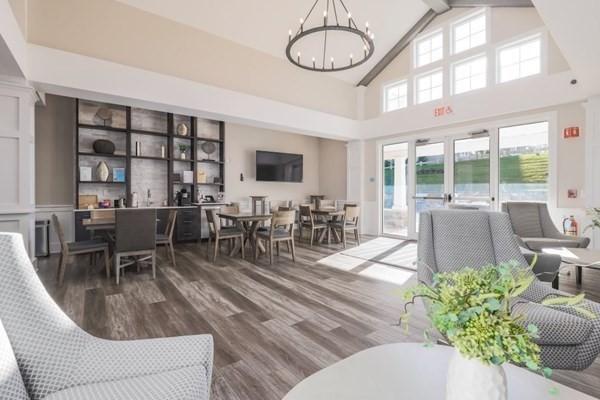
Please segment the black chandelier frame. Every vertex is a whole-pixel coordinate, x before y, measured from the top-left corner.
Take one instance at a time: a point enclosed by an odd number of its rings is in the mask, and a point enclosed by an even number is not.
[[[307,29],[304,29],[304,25],[320,0],[316,0],[305,18],[301,21],[301,25],[295,35],[289,35],[289,40],[286,49],[286,58],[293,64],[302,69],[319,72],[335,72],[347,70],[361,65],[368,61],[372,56],[375,50],[373,37],[373,33],[369,31],[368,24],[365,31],[359,29],[350,14],[343,0],[327,0],[326,15],[324,16],[323,25]],[[337,31],[346,32],[359,37],[364,45],[363,56],[355,62],[351,55],[348,63],[336,67],[334,62],[327,63],[327,34],[331,31]],[[325,31],[323,46],[322,60],[318,63],[313,57],[312,65],[302,64],[300,55],[294,57],[292,54],[292,49],[295,44],[309,36],[317,34]],[[348,25],[342,25],[339,22],[337,10],[336,1],[339,1],[345,11],[348,15]],[[334,11],[335,24],[328,24],[328,16],[331,3]]]

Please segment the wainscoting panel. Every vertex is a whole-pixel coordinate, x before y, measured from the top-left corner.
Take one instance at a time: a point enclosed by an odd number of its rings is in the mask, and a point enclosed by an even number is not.
[[[56,214],[64,232],[65,238],[68,241],[75,241],[75,234],[73,206],[71,205],[40,205],[36,207],[36,220],[52,220],[52,215]],[[49,239],[50,250],[51,254],[60,253],[60,242],[56,232],[55,228],[51,223]]]

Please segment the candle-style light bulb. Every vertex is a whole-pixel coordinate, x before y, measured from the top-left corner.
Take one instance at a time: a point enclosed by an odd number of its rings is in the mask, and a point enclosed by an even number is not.
[[[289,41],[291,41],[292,37],[292,31],[290,28],[288,32],[289,36]]]
[[[302,33],[303,29],[304,19],[302,18],[300,18],[300,29]]]
[[[369,33],[369,22],[367,21],[365,25],[366,25],[366,32]]]
[[[364,55],[366,59],[367,56],[367,47],[365,44],[363,48],[364,50]]]
[[[331,69],[334,69],[334,57],[331,57]]]
[[[352,16],[350,12],[348,12],[348,26],[351,27],[352,21]]]
[[[297,61],[299,65],[300,63],[300,61],[301,53],[302,52],[298,51],[297,56]]]
[[[373,33],[372,32],[370,36],[373,41],[375,38],[375,34]]]
[[[312,61],[313,69],[317,68],[316,67],[316,61],[315,57],[312,57]]]
[[[353,65],[353,55],[351,52],[349,58],[350,56],[350,65]]]
[[[323,13],[324,23],[324,25],[327,25],[327,11],[326,9]]]

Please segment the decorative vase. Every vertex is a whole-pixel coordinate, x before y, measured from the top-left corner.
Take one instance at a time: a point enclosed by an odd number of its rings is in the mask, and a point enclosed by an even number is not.
[[[181,160],[186,160],[186,154],[185,152],[181,152],[180,157]]]
[[[177,125],[177,134],[181,136],[187,136],[188,132],[188,128],[186,124],[182,123],[181,123]]]
[[[110,172],[107,164],[103,161],[101,161],[96,168],[96,172],[99,180],[103,182],[107,182]]]
[[[461,355],[459,351],[455,349],[448,368],[446,388],[446,400],[507,400],[507,384],[505,372],[501,366],[485,364],[477,359],[468,359]]]
[[[112,141],[104,139],[99,139],[93,142],[93,148],[95,152],[95,153],[102,154],[114,154],[115,150],[115,145]]]

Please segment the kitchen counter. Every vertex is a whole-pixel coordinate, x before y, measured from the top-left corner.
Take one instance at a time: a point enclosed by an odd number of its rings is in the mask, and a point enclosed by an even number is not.
[[[161,209],[188,209],[192,208],[192,209],[197,207],[197,204],[193,203],[195,204],[193,204],[189,206],[161,206],[139,207],[136,208],[128,207],[124,209],[144,209],[148,208]],[[74,212],[83,212],[98,211],[102,211],[119,210],[124,208],[94,208],[95,209],[74,209]],[[212,203],[205,203],[208,204],[214,204]]]

